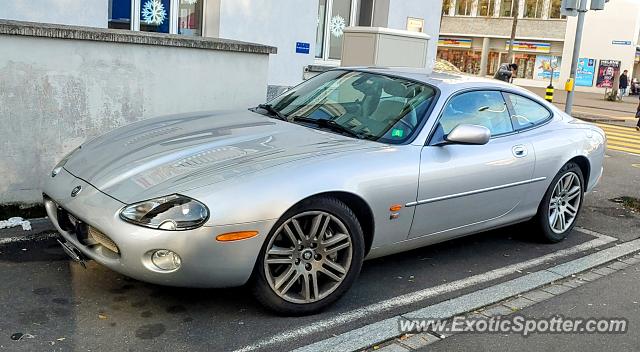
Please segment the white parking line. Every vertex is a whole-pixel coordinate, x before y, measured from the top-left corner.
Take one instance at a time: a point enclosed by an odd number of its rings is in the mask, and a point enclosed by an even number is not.
[[[470,287],[504,277],[548,262],[610,243],[616,241],[616,238],[585,229],[576,228],[576,230],[597,238],[584,243],[523,262],[496,269],[449,283],[432,287],[395,297],[376,303],[349,311],[327,319],[321,320],[303,327],[286,331],[238,349],[233,352],[248,352],[297,339],[310,334],[316,333],[367,317],[397,308],[410,305],[436,296]]]

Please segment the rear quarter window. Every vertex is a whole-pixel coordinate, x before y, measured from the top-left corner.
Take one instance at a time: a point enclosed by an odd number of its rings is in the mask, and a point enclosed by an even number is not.
[[[547,121],[551,116],[551,112],[546,108],[540,104],[528,98],[516,94],[506,93],[505,95],[509,100],[513,109],[513,122],[516,130],[520,130],[539,125]]]

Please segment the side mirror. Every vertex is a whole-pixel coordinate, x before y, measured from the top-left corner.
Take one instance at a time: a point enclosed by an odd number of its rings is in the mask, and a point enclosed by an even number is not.
[[[466,124],[462,124],[455,127],[445,138],[446,141],[452,144],[482,145],[487,144],[491,137],[491,133],[489,129],[483,126]]]

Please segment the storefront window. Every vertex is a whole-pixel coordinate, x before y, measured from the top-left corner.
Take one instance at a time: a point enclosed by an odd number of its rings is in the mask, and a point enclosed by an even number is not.
[[[171,0],[142,0],[140,10],[140,30],[142,31],[166,33],[169,33],[170,25],[170,18],[169,16],[171,12],[170,5]]]
[[[203,8],[203,0],[180,0],[178,23],[178,33],[180,34],[194,36],[202,36]]]
[[[132,7],[131,0],[109,0],[108,5],[108,28],[115,29],[131,29],[131,11]]]
[[[448,61],[459,69],[463,72],[473,74],[478,74],[480,70],[481,51],[466,50],[462,50],[448,49],[440,48],[437,53],[437,58]]]
[[[494,13],[495,0],[479,0],[478,3],[478,16],[493,17]]]
[[[535,68],[536,55],[532,54],[517,54],[515,57],[515,63],[518,64],[518,68],[517,72],[516,77],[519,78],[533,79],[533,76]]]
[[[512,17],[513,15],[513,11],[514,1],[512,0],[503,0],[501,1],[500,10],[500,16],[503,17]]]
[[[326,20],[326,16],[327,0],[319,0],[318,16],[317,21],[316,46],[315,45],[316,51],[315,58],[322,58],[324,50],[325,26]]]
[[[527,18],[542,18],[542,12],[544,0],[526,0],[525,3],[525,8],[524,17]]]

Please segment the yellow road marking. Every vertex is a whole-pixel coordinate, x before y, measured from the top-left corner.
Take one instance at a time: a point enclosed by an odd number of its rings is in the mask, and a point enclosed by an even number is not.
[[[606,133],[607,137],[608,140],[612,140],[629,141],[635,141],[639,143],[640,143],[640,138],[636,137],[632,137],[619,134],[610,133]]]
[[[637,132],[634,127],[618,126],[611,125],[605,124],[597,123],[595,124],[605,130],[609,129],[610,131],[611,129],[615,130],[630,131]]]
[[[640,151],[640,144],[638,143],[628,143],[615,140],[615,141],[608,140],[607,145],[621,146],[625,147],[638,148]]]
[[[628,148],[623,147],[611,146],[609,146],[608,144],[607,149],[621,151],[628,152],[634,154],[640,155],[640,149]]]

